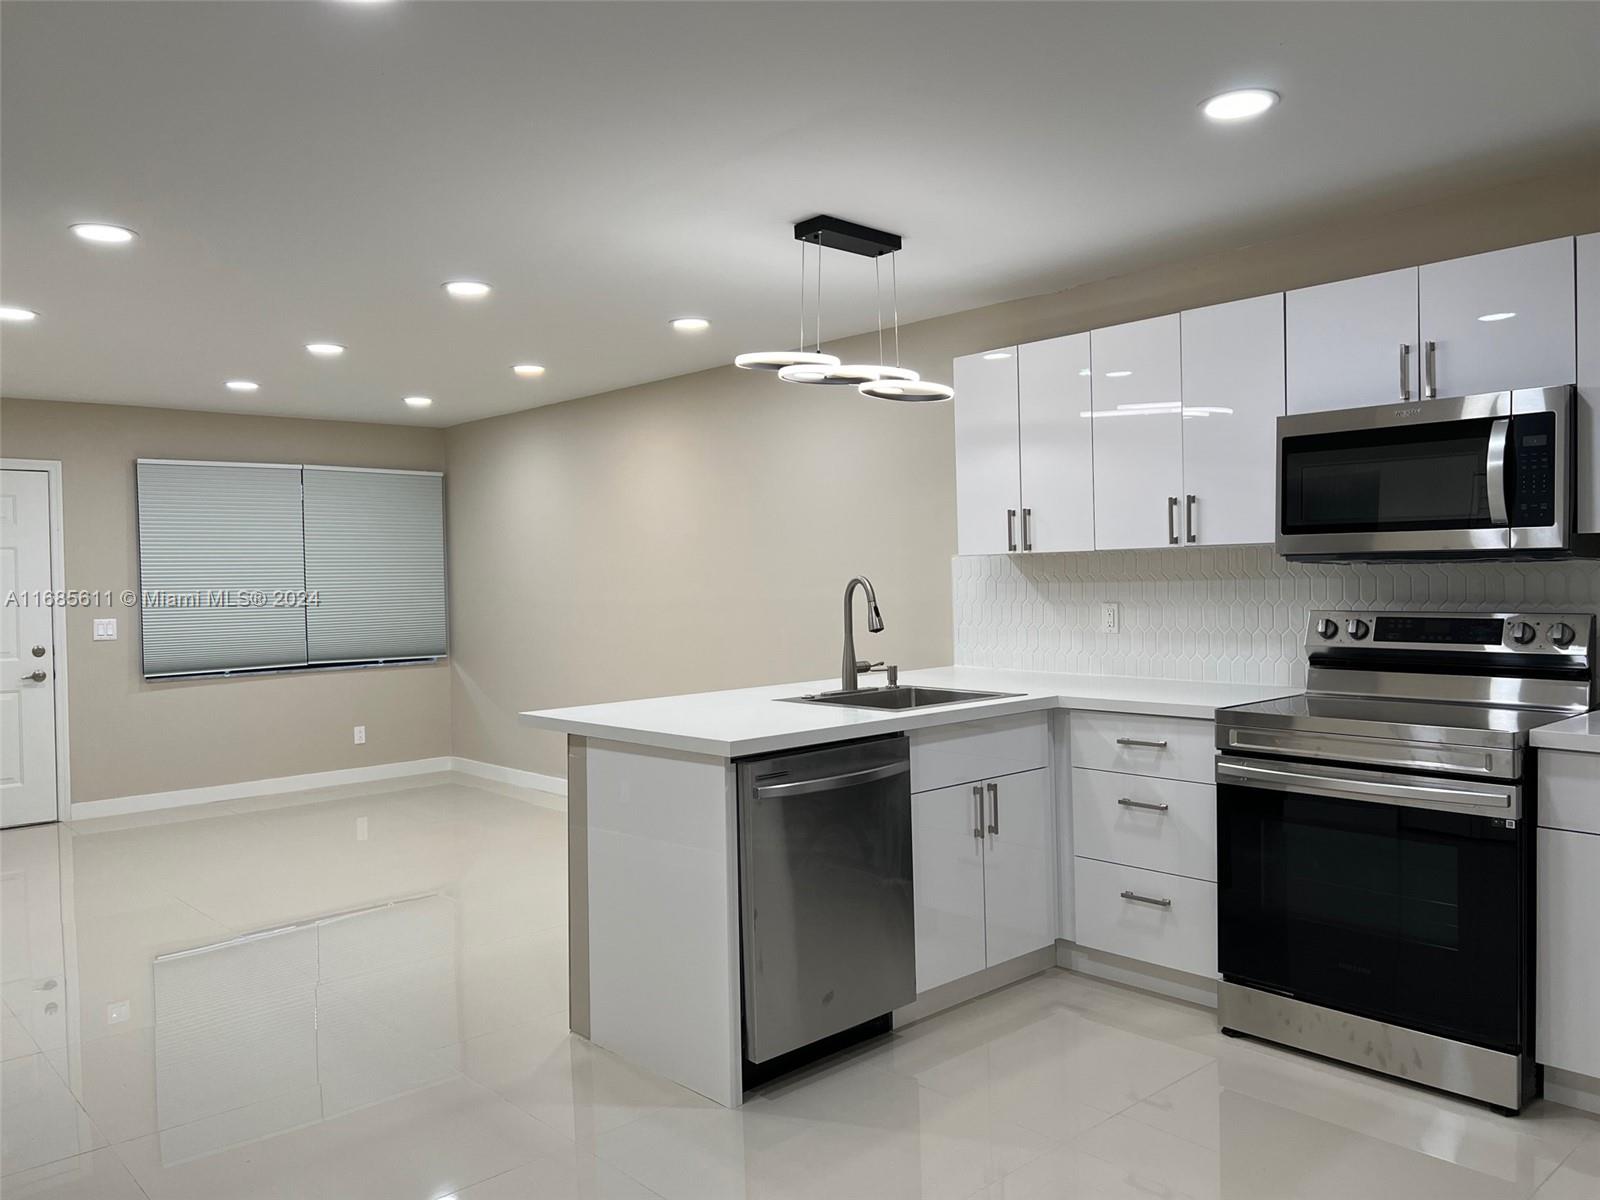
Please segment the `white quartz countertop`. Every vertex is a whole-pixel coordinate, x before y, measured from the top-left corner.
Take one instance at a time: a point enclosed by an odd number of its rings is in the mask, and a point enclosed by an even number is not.
[[[838,688],[837,679],[525,712],[520,716],[535,728],[602,739],[731,758],[1016,713],[1060,708],[1212,719],[1217,709],[1297,694],[1301,689],[1291,686],[1181,681],[1132,677],[1075,675],[970,667],[944,667],[901,672],[900,682],[962,689],[1018,693],[1009,697],[912,710],[889,711],[787,702],[786,698]],[[863,686],[883,686],[882,673],[862,677]]]
[[[1536,728],[1531,732],[1531,744],[1537,748],[1583,752],[1600,754],[1600,710],[1595,710],[1565,720]]]

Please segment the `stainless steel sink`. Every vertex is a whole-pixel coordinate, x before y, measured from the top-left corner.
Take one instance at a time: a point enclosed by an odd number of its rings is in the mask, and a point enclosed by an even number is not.
[[[784,699],[796,702],[891,710],[911,709],[1022,695],[1022,693],[1009,693],[951,689],[914,685],[899,686],[818,693]]]

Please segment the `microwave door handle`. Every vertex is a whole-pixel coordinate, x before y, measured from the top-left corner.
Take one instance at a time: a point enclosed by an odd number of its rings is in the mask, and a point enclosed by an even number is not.
[[[1488,440],[1486,458],[1486,481],[1491,525],[1499,527],[1509,525],[1507,493],[1506,455],[1510,420],[1506,417],[1493,421]]]

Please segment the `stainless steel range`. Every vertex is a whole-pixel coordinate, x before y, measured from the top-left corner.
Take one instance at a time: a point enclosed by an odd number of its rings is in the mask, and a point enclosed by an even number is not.
[[[1517,1111],[1539,1091],[1533,1044],[1535,755],[1527,748],[1530,730],[1595,706],[1594,614],[1313,612],[1307,639],[1308,687],[1304,695],[1220,711],[1217,716],[1220,1023],[1225,1032],[1260,1037]]]

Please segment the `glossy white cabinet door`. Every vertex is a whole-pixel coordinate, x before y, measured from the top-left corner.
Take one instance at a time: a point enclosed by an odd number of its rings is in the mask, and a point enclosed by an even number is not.
[[[1365,407],[1421,397],[1417,326],[1418,273],[1415,267],[1292,291],[1286,294],[1285,328],[1287,412],[1296,413]]]
[[[1181,532],[1181,501],[1183,486],[1183,445],[1179,315],[1172,314],[1091,332],[1095,548],[1102,550],[1168,546]]]
[[[1284,296],[1280,293],[1187,311],[1181,313],[1184,505],[1182,526],[1186,543],[1211,545],[1273,542],[1275,536],[1276,420],[1285,413],[1284,356]]]
[[[912,797],[914,890],[917,988],[919,993],[984,969],[986,964],[984,919],[985,903],[984,875],[985,837],[978,835],[981,782],[920,793]]]
[[[1578,529],[1582,532],[1600,533],[1600,233],[1590,233],[1577,238],[1577,329],[1576,340],[1579,405]]]
[[[1094,549],[1094,495],[1090,371],[1090,336],[1087,332],[1019,346],[1018,357],[1022,506],[1028,518],[1022,528],[1022,549],[1044,552],[1086,551]]]
[[[1538,830],[1537,1025],[1535,1041],[1539,1062],[1590,1076],[1600,1076],[1600,1020],[1596,1019],[1596,997],[1600,995],[1600,955],[1593,918],[1600,909],[1600,835],[1542,829]]]
[[[1039,769],[986,781],[984,794],[987,807],[985,885],[986,962],[991,967],[1055,942],[1057,910],[1054,823],[1054,797],[1050,769]]]
[[[958,553],[964,555],[1001,554],[1015,548],[1015,531],[1021,508],[1016,347],[1006,348],[1006,359],[989,359],[980,354],[954,359],[956,469],[957,483]]]
[[[1419,327],[1424,350],[1424,395],[1427,385],[1426,343],[1433,341],[1435,390],[1440,398],[1494,391],[1571,384],[1575,376],[1574,240],[1569,237],[1426,265],[1419,273]]]

